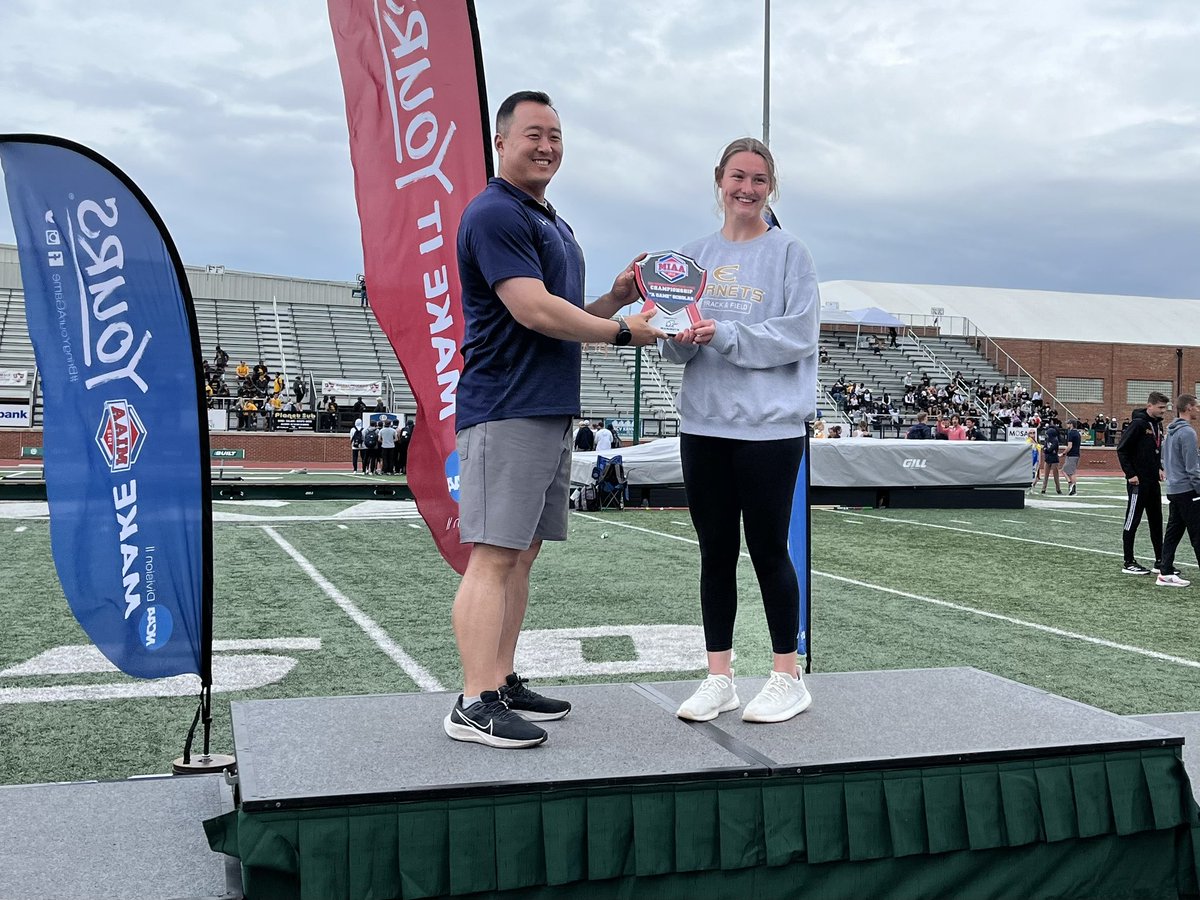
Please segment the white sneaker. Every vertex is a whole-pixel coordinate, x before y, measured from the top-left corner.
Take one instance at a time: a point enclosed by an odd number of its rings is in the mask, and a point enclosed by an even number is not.
[[[710,721],[720,713],[736,709],[740,704],[732,677],[720,674],[709,674],[694,693],[678,709],[676,715],[681,718],[694,721]]]
[[[1179,587],[1185,587],[1189,586],[1191,582],[1182,578],[1177,574],[1159,574],[1156,580],[1156,584],[1160,586]]]
[[[812,699],[804,684],[802,676],[798,673],[794,678],[784,673],[773,671],[761,691],[747,706],[743,712],[742,719],[749,722],[771,723],[786,721],[811,706]]]

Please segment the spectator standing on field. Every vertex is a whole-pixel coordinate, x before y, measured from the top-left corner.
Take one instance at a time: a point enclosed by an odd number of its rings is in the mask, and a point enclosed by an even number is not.
[[[1066,477],[1069,485],[1068,496],[1074,496],[1077,492],[1077,471],[1081,455],[1082,435],[1080,429],[1082,425],[1079,420],[1072,420],[1066,435],[1066,443],[1067,447],[1066,454],[1063,460],[1062,471]]]
[[[607,453],[612,450],[613,442],[613,435],[606,425],[603,421],[599,421],[595,436],[595,450],[599,453]]]
[[[1196,422],[1200,420],[1200,408],[1194,395],[1181,394],[1176,401],[1177,418],[1170,424],[1162,448],[1162,459],[1169,505],[1169,515],[1163,547],[1157,585],[1172,587],[1187,587],[1191,582],[1182,578],[1174,565],[1176,550],[1186,529],[1197,561],[1200,564],[1200,453],[1197,448]]]
[[[1060,453],[1061,447],[1057,428],[1051,426],[1046,429],[1046,437],[1043,447],[1043,468],[1041,493],[1045,495],[1051,473],[1053,475],[1057,493],[1062,494],[1059,477]]]
[[[392,475],[397,473],[396,466],[396,445],[397,431],[391,419],[384,419],[383,426],[379,429],[380,445],[382,456],[382,470],[384,475]]]
[[[1160,452],[1162,437],[1162,418],[1169,401],[1165,394],[1155,391],[1149,394],[1147,407],[1135,410],[1117,445],[1117,456],[1126,478],[1128,499],[1123,531],[1124,574],[1143,575],[1160,571],[1163,540],[1160,480],[1164,477]],[[1155,564],[1151,571],[1137,563],[1134,553],[1134,538],[1143,513],[1146,517],[1154,553]]]
[[[595,450],[595,441],[594,434],[591,427],[591,423],[587,420],[582,420],[575,434],[573,446],[576,451],[589,452]]]
[[[402,416],[402,425],[397,436],[396,459],[396,466],[399,474],[406,475],[407,471],[408,452],[411,441],[415,420],[409,420],[406,416]]]
[[[916,415],[916,421],[910,428],[906,436],[909,440],[922,440],[933,439],[933,431],[927,423],[928,415],[926,412],[922,411]]]
[[[363,464],[364,472],[370,474],[376,474],[379,466],[380,450],[380,434],[375,421],[369,421],[363,433]]]
[[[363,439],[364,433],[362,419],[360,418],[355,420],[354,426],[351,432],[350,439],[352,462],[352,471],[357,473],[359,468],[359,459],[363,449]],[[363,464],[364,473],[366,469],[365,457],[364,456]]]

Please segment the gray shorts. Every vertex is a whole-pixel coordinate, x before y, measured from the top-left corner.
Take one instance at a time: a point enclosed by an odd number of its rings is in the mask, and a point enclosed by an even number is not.
[[[1076,473],[1080,458],[1079,456],[1065,456],[1061,466],[1062,473],[1066,475],[1072,475]]]
[[[457,450],[460,462],[460,486],[459,509],[461,543],[479,543],[519,550],[528,549],[535,540],[563,541],[567,536],[573,417],[560,416],[491,421],[466,428],[457,434]]]

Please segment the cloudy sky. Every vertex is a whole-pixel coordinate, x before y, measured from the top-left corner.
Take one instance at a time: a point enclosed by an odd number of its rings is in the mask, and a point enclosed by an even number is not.
[[[781,169],[780,219],[811,248],[821,278],[949,284],[1200,298],[1200,2],[1189,0],[772,0],[771,145]],[[93,146],[133,176],[162,214],[186,263],[304,277],[352,279],[362,266],[342,93],[325,3],[320,0],[179,0],[175,2],[4,0],[0,8],[0,132],[50,132]],[[533,87],[550,92],[564,121],[565,161],[547,196],[573,225],[588,255],[588,291],[599,294],[636,251],[669,248],[719,227],[710,175],[721,146],[738,135],[762,135],[763,0],[477,0],[491,110],[511,91]],[[0,214],[0,242],[14,242],[6,204]]]

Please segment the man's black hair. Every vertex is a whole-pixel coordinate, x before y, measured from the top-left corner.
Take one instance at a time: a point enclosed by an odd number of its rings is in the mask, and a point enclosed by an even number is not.
[[[554,109],[551,99],[547,93],[539,91],[526,91],[517,91],[505,99],[501,104],[496,115],[496,132],[502,135],[506,133],[517,105],[523,102],[535,102]]]

